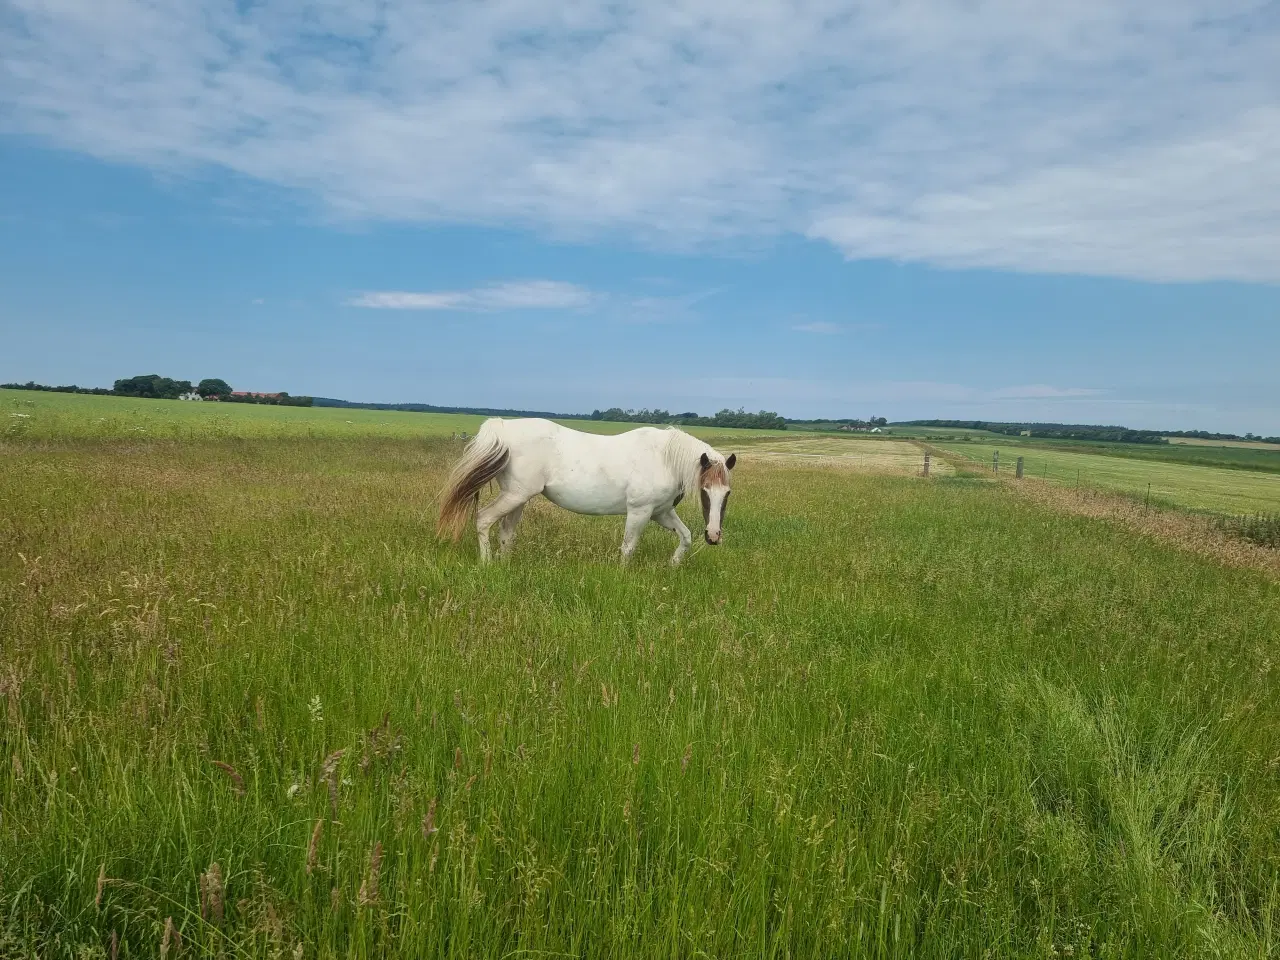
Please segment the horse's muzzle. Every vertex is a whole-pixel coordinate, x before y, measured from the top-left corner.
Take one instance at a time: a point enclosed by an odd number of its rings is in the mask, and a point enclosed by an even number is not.
[[[704,537],[707,544],[715,546],[720,544],[721,539],[718,535],[714,540],[710,534],[704,533]]]

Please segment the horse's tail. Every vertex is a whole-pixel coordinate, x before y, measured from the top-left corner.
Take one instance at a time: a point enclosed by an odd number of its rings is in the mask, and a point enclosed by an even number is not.
[[[475,436],[468,444],[460,460],[453,469],[441,498],[441,506],[437,526],[437,536],[457,542],[463,533],[471,510],[478,501],[481,489],[504,470],[509,460],[509,448],[502,438],[502,419],[492,418],[485,421]]]

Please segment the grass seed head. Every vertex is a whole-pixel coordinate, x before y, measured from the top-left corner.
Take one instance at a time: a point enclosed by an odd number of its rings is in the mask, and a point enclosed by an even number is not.
[[[633,746],[632,761],[633,766],[638,765],[640,761],[640,745],[637,741]]]
[[[317,861],[318,847],[322,832],[324,821],[322,817],[316,821],[313,829],[307,851],[305,871],[309,876],[313,871]]]
[[[199,879],[201,918],[220,926],[224,917],[224,885],[220,866],[216,861],[211,863],[208,869]]]
[[[423,838],[427,838],[439,831],[436,823],[437,798],[433,798],[429,804],[427,812],[423,819],[422,826]]]
[[[358,893],[357,902],[360,906],[370,905],[378,901],[379,895],[380,872],[383,853],[382,844],[380,840],[375,845],[371,854],[368,871]]]
[[[693,744],[689,743],[686,747],[681,760],[681,769],[682,773],[686,772],[692,756]]]
[[[100,866],[96,887],[94,902],[95,911],[100,909],[102,899],[107,879],[105,868],[105,861]]]
[[[212,761],[214,766],[218,767],[230,778],[232,786],[237,795],[241,797],[245,796],[246,792],[244,780],[234,767],[228,763],[220,761]]]
[[[176,953],[181,949],[181,940],[180,935],[171,917],[166,917],[159,953],[161,960],[167,960],[171,949]]]

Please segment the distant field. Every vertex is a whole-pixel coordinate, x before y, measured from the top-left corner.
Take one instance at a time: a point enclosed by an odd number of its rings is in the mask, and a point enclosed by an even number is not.
[[[868,438],[863,436],[838,435],[815,438],[805,435],[791,436],[784,435],[756,441],[748,449],[752,458],[770,462],[779,461],[805,462],[848,469],[861,469],[875,472],[917,475],[923,471],[923,450],[915,444],[901,440]],[[948,462],[935,458],[931,466],[931,476],[947,476],[955,471]]]
[[[1258,441],[1240,441],[1177,437],[1166,438],[1170,444],[1195,446],[1257,449],[1280,453],[1280,445]]]
[[[1280,921],[1280,697],[1280,585],[1261,572],[1228,568],[1148,536],[1028,503],[1001,484],[848,470],[852,457],[920,457],[892,439],[728,435],[742,456],[721,548],[697,547],[684,568],[670,569],[671,535],[651,527],[629,570],[616,563],[622,523],[531,503],[510,561],[479,569],[474,541],[442,545],[432,536],[436,492],[460,448],[447,434],[480,418],[5,395],[0,450],[0,956],[80,960],[142,957],[547,960],[551,958],[1044,958],[1273,958]],[[695,526],[694,497],[679,510]]]
[[[1076,482],[1077,474],[1082,485],[1102,488],[1142,497],[1147,496],[1149,483],[1151,498],[1156,502],[1193,510],[1231,514],[1269,513],[1280,510],[1280,474],[1175,463],[1153,459],[1128,458],[1012,444],[992,444],[972,442],[942,442],[933,445],[952,454],[972,460],[981,469],[990,469],[993,451],[999,451],[1002,470],[1012,472],[1017,456],[1025,457],[1025,470],[1030,475],[1070,483]],[[1126,450],[1141,450],[1140,445],[1126,445]]]
[[[289,407],[251,404],[155,400],[29,391],[0,390],[0,436],[53,439],[105,439],[125,437],[176,440],[215,439],[221,437],[260,438],[347,437],[438,437],[461,432],[474,433],[486,417],[461,414],[446,414],[322,407]],[[774,435],[787,436],[785,432],[692,427],[687,431],[704,438],[749,438]],[[570,420],[564,425],[588,432],[612,434],[636,428],[636,424]]]
[[[1131,459],[1280,473],[1280,446],[1265,444],[1233,444],[1213,441],[1191,443],[1141,444],[1057,439],[1040,437],[1007,436],[986,431],[966,431],[935,428],[894,428],[896,437],[917,439],[940,445],[957,442],[963,445],[960,450],[979,445],[1027,448],[1031,450],[1061,451]]]

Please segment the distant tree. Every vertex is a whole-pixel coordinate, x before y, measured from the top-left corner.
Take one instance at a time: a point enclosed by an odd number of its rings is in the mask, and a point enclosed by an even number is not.
[[[224,380],[216,378],[207,378],[200,381],[196,388],[196,392],[201,396],[206,398],[211,397],[223,397],[231,394],[232,390],[231,386]]]
[[[154,374],[116,380],[114,384],[114,393],[123,396],[160,399],[176,399],[184,393],[192,392],[193,386],[189,381],[178,381]]]

